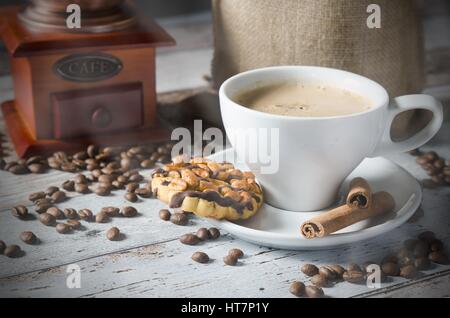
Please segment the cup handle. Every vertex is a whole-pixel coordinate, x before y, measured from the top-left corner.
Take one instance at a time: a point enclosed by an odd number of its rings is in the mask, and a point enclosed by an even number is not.
[[[420,147],[428,141],[437,133],[441,126],[443,121],[443,115],[442,104],[435,98],[429,95],[419,94],[414,95],[406,95],[394,98],[388,106],[388,112],[386,118],[386,125],[380,141],[373,152],[369,157],[374,157],[386,155],[395,152],[406,152]],[[395,142],[391,139],[390,132],[393,121],[397,115],[405,111],[414,109],[422,109],[431,111],[433,113],[433,117],[427,126],[406,140]]]

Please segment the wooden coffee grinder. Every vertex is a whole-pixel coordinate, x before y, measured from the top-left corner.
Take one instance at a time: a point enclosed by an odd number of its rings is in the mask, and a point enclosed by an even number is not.
[[[32,0],[25,8],[9,7],[0,10],[0,33],[9,54],[14,84],[15,100],[3,103],[2,109],[9,133],[18,155],[22,157],[38,154],[47,154],[58,150],[75,151],[91,143],[107,145],[138,144],[162,140],[168,138],[168,131],[160,126],[156,117],[155,62],[155,50],[157,46],[173,45],[175,40],[154,22],[148,19],[140,19],[134,14],[132,4],[122,0]],[[81,10],[81,28],[68,29],[66,8],[70,4],[77,4]]]

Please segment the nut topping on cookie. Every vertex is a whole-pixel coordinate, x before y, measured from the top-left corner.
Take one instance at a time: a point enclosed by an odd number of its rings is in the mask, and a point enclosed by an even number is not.
[[[254,174],[250,172],[242,172],[229,163],[218,163],[202,157],[196,157],[189,160],[181,156],[173,158],[173,162],[153,172],[151,184],[154,195],[174,208],[180,208],[185,211],[194,213],[198,216],[233,220],[246,219],[254,215],[263,203],[263,196],[261,188],[255,180]]]

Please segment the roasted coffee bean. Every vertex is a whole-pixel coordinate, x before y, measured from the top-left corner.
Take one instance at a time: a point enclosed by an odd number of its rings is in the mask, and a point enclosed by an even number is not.
[[[129,180],[130,182],[134,182],[138,183],[144,180],[144,177],[142,175],[138,174],[133,174],[135,175],[130,176]]]
[[[418,272],[417,268],[413,265],[409,265],[402,267],[400,270],[400,276],[404,277],[405,278],[412,279],[418,276]]]
[[[3,170],[8,171],[14,166],[18,164],[17,162],[13,161],[6,163],[3,169]]]
[[[76,165],[72,162],[65,162],[61,164],[61,170],[66,172],[70,172],[72,173],[77,171],[78,169]]]
[[[140,165],[139,161],[137,159],[133,158],[125,157],[126,158],[122,158],[120,162],[121,168],[125,171],[138,168]]]
[[[111,185],[112,185],[114,189],[123,189],[125,188],[125,184],[120,182],[116,180],[112,182]]]
[[[65,192],[61,191],[57,191],[51,195],[53,202],[57,203],[64,202],[62,201],[66,200],[66,196]]]
[[[188,218],[185,214],[176,212],[178,213],[171,214],[170,221],[174,224],[178,225],[182,225],[183,226],[188,224]]]
[[[300,297],[304,295],[305,293],[305,286],[302,282],[296,281],[290,285],[289,292],[294,295],[298,297]]]
[[[79,218],[85,221],[91,221],[93,218],[93,214],[91,210],[87,209],[82,209],[78,211]]]
[[[152,194],[152,193],[149,189],[145,188],[140,188],[135,190],[135,194],[136,194],[141,197],[144,198],[150,198]]]
[[[423,232],[418,235],[418,239],[420,240],[428,243],[435,239],[435,235],[434,232],[430,231],[427,231]]]
[[[26,161],[26,165],[29,165],[39,163],[45,162],[45,159],[41,156],[33,156],[29,158]]]
[[[58,160],[52,157],[49,157],[47,161],[48,164],[50,168],[57,169],[58,171],[61,167],[61,161]]]
[[[33,232],[29,231],[25,231],[20,234],[20,238],[24,243],[29,244],[34,244],[37,242],[37,238],[35,234]]]
[[[96,169],[92,171],[91,174],[94,179],[97,180],[102,174],[101,170],[97,169]]]
[[[129,179],[123,175],[120,175],[117,177],[117,181],[123,183],[123,184],[127,184]]]
[[[12,258],[20,257],[22,253],[22,252],[21,248],[17,245],[11,245],[7,247],[6,248],[3,253],[6,256]]]
[[[159,215],[160,219],[164,220],[165,221],[169,221],[171,216],[171,214],[169,210],[165,209],[161,209],[159,212]],[[209,234],[208,235],[209,237]]]
[[[418,240],[416,239],[408,239],[403,242],[403,246],[409,251],[413,251],[415,247],[418,242]]]
[[[88,181],[85,175],[83,174],[79,174],[75,176],[74,181],[76,183],[81,184],[79,183],[83,184],[88,182]]]
[[[75,183],[75,182],[71,180],[68,180],[64,182],[61,187],[65,190],[68,191],[74,191]]]
[[[26,219],[28,216],[28,210],[25,206],[21,205],[18,206],[14,207],[13,207],[11,211],[11,214],[16,217],[20,219]]]
[[[75,153],[73,156],[74,159],[81,160],[86,160],[88,157],[87,153],[85,151],[82,151]]]
[[[399,265],[402,266],[411,265],[414,263],[413,256],[412,252],[405,248],[401,248],[397,254],[398,262]]]
[[[209,257],[206,253],[202,252],[195,252],[190,258],[196,262],[201,263],[208,263],[209,261]]]
[[[108,214],[107,214],[103,212],[100,212],[95,215],[95,221],[98,223],[105,223],[109,221],[109,217]]]
[[[306,287],[305,288],[305,295],[310,298],[320,298],[324,297],[324,293],[322,288],[315,286],[308,286]]]
[[[442,241],[441,241],[437,239],[433,239],[430,243],[429,247],[432,252],[439,251],[443,249],[443,245]]]
[[[415,257],[423,257],[428,255],[429,250],[429,246],[427,242],[420,240],[416,245],[413,251],[414,258]]]
[[[213,227],[211,228],[208,229],[208,230],[210,237],[210,239],[214,240],[220,237],[220,232],[217,228]]]
[[[144,160],[140,163],[141,168],[146,169],[152,168],[155,164],[156,163],[152,160],[148,159]]]
[[[87,184],[83,183],[77,183],[76,185],[75,183],[74,189],[77,193],[84,194],[86,194],[90,192],[89,186]]]
[[[341,265],[337,264],[335,264],[327,266],[334,271],[337,277],[337,278],[341,279],[343,275],[346,270]]]
[[[139,184],[134,182],[130,182],[132,183],[128,183],[126,187],[126,191],[129,192],[133,192],[137,189],[139,188]]]
[[[53,199],[49,198],[41,198],[43,199],[39,199],[34,202],[35,205],[52,204],[53,204]]]
[[[125,192],[124,198],[128,201],[134,203],[138,201],[138,197],[135,193],[131,192],[127,192],[126,194]]]
[[[6,245],[4,241],[0,240],[0,254],[3,254],[5,249],[6,249]]]
[[[57,219],[64,219],[65,217],[65,215],[59,208],[55,207],[51,207],[45,212],[51,215]]]
[[[54,216],[47,213],[43,213],[39,215],[39,219],[41,223],[47,226],[51,226],[55,225],[56,219]]]
[[[381,269],[385,275],[386,274],[388,276],[398,276],[400,272],[400,271],[399,267],[397,263],[389,262],[385,263],[384,262],[381,266]]]
[[[89,145],[86,150],[87,155],[91,158],[95,158],[99,153],[99,147],[95,145]]]
[[[20,164],[17,164],[8,169],[8,171],[12,173],[17,175],[21,175],[26,174],[30,172],[28,168],[24,165]]]
[[[426,270],[430,268],[431,267],[431,263],[429,259],[426,257],[422,257],[415,259],[414,264],[414,266],[419,270]]]
[[[237,264],[238,258],[232,255],[228,255],[224,257],[223,260],[225,264],[231,266],[235,266]]]
[[[94,191],[95,193],[96,194],[100,196],[106,196],[110,195],[111,189],[109,187],[103,186],[97,186]]]
[[[200,241],[200,240],[196,235],[192,234],[183,234],[179,239],[179,240],[182,244],[191,245],[195,245],[199,243]]]
[[[42,192],[36,192],[29,195],[28,198],[29,201],[34,202],[40,199],[42,199],[46,197],[46,193],[41,191]]]
[[[120,231],[117,227],[113,227],[108,230],[107,229],[106,235],[107,239],[111,241],[115,241],[119,239],[120,235]]]
[[[77,220],[73,219],[69,219],[67,222],[67,226],[68,224],[72,229],[77,230],[81,228],[81,223]]]
[[[56,226],[56,231],[61,234],[65,234],[69,233],[72,229],[70,225],[63,223],[58,223]]]
[[[442,251],[433,251],[435,252],[431,252],[428,256],[429,260],[430,260],[435,263],[442,264],[444,265],[449,263],[449,259],[447,255]]]
[[[120,216],[120,210],[119,208],[110,206],[111,207],[103,207],[101,210],[101,212],[108,214],[108,216],[112,217],[116,217]]]
[[[435,160],[433,163],[434,167],[440,170],[444,168],[445,166],[445,160],[444,160],[440,158],[440,159]]]
[[[321,266],[319,269],[319,274],[323,276],[329,281],[334,281],[337,277],[337,273],[333,272],[335,271],[330,268],[331,267],[325,266]]]
[[[319,272],[319,271],[318,267],[312,264],[305,264],[301,267],[301,271],[306,275],[310,277],[312,277],[318,274]]]
[[[230,250],[229,249],[228,255],[234,257],[238,258],[236,259],[243,258],[244,254],[242,250],[235,248]]]
[[[130,206],[125,206],[127,207],[123,207],[121,212],[122,216],[127,217],[135,217],[137,215],[137,211],[134,207]]]
[[[365,275],[363,272],[359,271],[351,270],[349,270],[344,273],[343,274],[342,278],[346,281],[350,283],[355,283],[355,284],[363,282],[365,279]]]
[[[27,166],[28,170],[32,173],[39,174],[44,173],[46,169],[46,166],[40,163],[35,163]]]
[[[63,211],[66,218],[69,219],[78,219],[78,215],[77,211],[73,208],[65,208]]]
[[[50,188],[49,186],[45,192],[47,196],[50,196],[54,193],[60,190],[59,189],[59,188],[55,186],[50,186]]]
[[[393,263],[397,264],[398,263],[398,259],[396,255],[392,254],[386,256],[382,259],[381,264],[386,263]]]
[[[327,286],[328,284],[328,278],[321,274],[315,274],[311,279],[311,283],[315,285],[320,287]]]
[[[209,233],[207,229],[205,228],[202,228],[198,229],[196,234],[199,239],[203,241],[208,240],[209,238]]]
[[[114,176],[110,175],[103,174],[98,177],[98,182],[102,183],[106,183],[110,184],[115,180]]]
[[[38,203],[35,208],[35,212],[39,214],[45,213],[47,210],[53,206],[51,203]]]
[[[363,272],[363,271],[359,265],[354,263],[350,263],[347,268],[348,271],[356,271]]]

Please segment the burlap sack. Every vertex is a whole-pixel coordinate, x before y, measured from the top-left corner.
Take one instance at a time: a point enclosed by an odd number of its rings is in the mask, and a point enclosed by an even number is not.
[[[235,74],[246,70],[273,65],[314,65],[332,67],[346,70],[366,76],[382,84],[392,97],[421,91],[423,84],[423,46],[421,24],[415,0],[319,0],[213,0],[215,48],[212,71],[215,86],[219,87],[224,80]],[[381,6],[381,28],[368,29],[366,21],[369,16],[367,8],[372,2]],[[407,130],[411,130],[412,119],[419,116],[409,113],[403,115],[401,120],[397,120],[394,136],[400,140]]]

